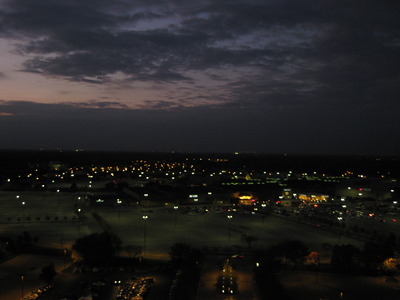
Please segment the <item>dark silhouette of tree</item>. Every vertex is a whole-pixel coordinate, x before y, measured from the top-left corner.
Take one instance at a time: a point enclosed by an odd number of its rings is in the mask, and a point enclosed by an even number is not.
[[[388,258],[392,257],[393,255],[393,248],[392,248],[387,245],[383,243],[378,243],[370,241],[369,241],[364,244],[364,247],[362,252],[362,256],[365,266],[369,269],[376,269]]]
[[[258,240],[258,238],[254,236],[245,234],[242,234],[241,238],[243,242],[247,243],[248,247],[251,248],[251,244],[256,241]]]
[[[183,265],[185,264],[189,264],[198,262],[202,260],[202,256],[201,252],[197,249],[187,244],[181,243],[175,243],[170,249],[170,253],[171,260],[174,265],[178,267]]]
[[[342,267],[349,267],[355,264],[355,260],[360,254],[360,250],[356,247],[350,244],[346,244],[348,245],[335,245],[332,250],[331,264],[335,266]]]
[[[133,245],[126,245],[124,248],[130,258],[137,258],[142,252],[142,248],[141,246]]]
[[[32,249],[34,246],[38,241],[38,237],[32,237],[30,233],[28,231],[24,231],[22,234],[17,237],[16,244],[15,244],[17,248],[21,251],[26,251]]]
[[[94,233],[77,239],[72,248],[86,261],[97,261],[108,260],[118,253],[121,248],[121,240],[116,236],[108,232],[101,233]]]
[[[394,249],[395,248],[397,244],[396,239],[396,235],[393,233],[389,233],[384,239],[384,244],[391,249]]]
[[[73,182],[70,187],[70,191],[72,192],[76,192],[77,190],[77,184],[74,182]]]
[[[278,244],[278,248],[280,251],[282,255],[286,260],[286,263],[288,260],[296,264],[302,262],[309,252],[307,246],[302,242],[298,240],[292,240],[288,241],[284,241]]]
[[[200,264],[202,260],[202,253],[198,249],[194,248],[189,245],[182,243],[175,243],[170,249],[170,254],[171,260],[177,270],[179,270],[178,275],[178,283],[173,290],[169,298],[172,299],[193,299],[196,294],[197,289],[199,285],[200,275],[201,267],[200,269]]]
[[[172,263],[176,265],[180,265],[184,259],[188,256],[192,248],[190,245],[182,243],[176,243],[172,246],[171,246],[169,254],[170,254],[171,259]]]
[[[54,264],[50,264],[42,268],[40,275],[39,273],[39,278],[44,281],[48,283],[52,281],[57,274],[56,270],[55,269]]]

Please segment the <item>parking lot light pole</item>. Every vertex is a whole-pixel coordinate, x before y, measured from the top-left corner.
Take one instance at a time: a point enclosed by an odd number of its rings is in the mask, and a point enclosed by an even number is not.
[[[64,258],[64,270],[66,267],[66,261],[67,249],[65,249],[63,250]]]
[[[179,206],[175,205],[174,207],[175,213],[175,228],[177,225],[177,214]]]
[[[147,231],[147,226],[146,228],[147,224],[146,225],[148,217],[149,216],[145,215],[143,217],[144,223],[143,232],[144,230],[143,235],[144,240],[143,251],[143,258],[145,255],[146,251],[146,247]]]
[[[228,221],[228,233],[229,243],[231,240],[231,221],[233,217],[232,215],[228,215],[227,217]]]
[[[26,202],[24,201],[21,202],[22,206],[23,220],[23,222],[25,222],[25,206]]]
[[[23,300],[24,296],[24,274],[22,274],[20,275],[21,285],[21,300]]]
[[[120,220],[120,214],[121,210],[120,212],[121,209],[120,209],[122,202],[120,199],[117,199],[118,213],[118,220]]]

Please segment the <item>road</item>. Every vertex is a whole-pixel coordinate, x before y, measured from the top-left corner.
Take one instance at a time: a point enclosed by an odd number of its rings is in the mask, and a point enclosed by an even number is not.
[[[237,259],[233,259],[233,276],[235,277],[237,285],[237,289],[233,295],[223,295],[217,283],[219,278],[222,274],[223,261],[228,257],[221,255],[206,255],[202,271],[201,280],[199,286],[198,294],[196,299],[213,299],[217,300],[221,299],[230,300],[257,300],[255,286],[253,283],[253,267],[250,259],[247,257]]]

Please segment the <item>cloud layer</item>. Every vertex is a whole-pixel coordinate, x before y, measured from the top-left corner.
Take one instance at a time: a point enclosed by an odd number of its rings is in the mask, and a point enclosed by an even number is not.
[[[11,46],[9,54],[18,59],[19,64],[13,64],[13,73],[0,66],[0,83],[17,82],[18,74],[66,86],[65,91],[58,87],[43,101],[55,105],[35,104],[28,93],[18,101],[11,95],[0,95],[6,101],[0,102],[0,117],[10,119],[11,114],[32,116],[46,107],[70,114],[83,114],[100,121],[100,116],[94,117],[93,111],[106,111],[114,116],[123,114],[143,115],[142,124],[152,124],[155,115],[166,111],[170,124],[179,124],[174,118],[190,115],[204,123],[211,110],[217,115],[224,109],[226,115],[238,120],[245,114],[268,119],[278,123],[261,122],[260,126],[266,130],[266,124],[282,128],[284,121],[296,128],[303,116],[324,120],[320,115],[324,114],[331,124],[325,130],[333,133],[335,127],[344,127],[334,123],[334,115],[351,127],[356,128],[373,120],[383,120],[376,127],[378,131],[389,131],[389,135],[399,128],[386,119],[394,118],[393,111],[399,108],[400,83],[400,37],[400,5],[395,1],[342,1],[280,0],[258,1],[254,0],[172,1],[108,1],[4,0],[0,6],[0,38]],[[322,133],[312,128],[310,120],[305,120],[303,129],[319,137]],[[266,142],[257,148],[267,152]],[[365,137],[372,128],[365,130],[359,127]],[[215,117],[214,124],[224,128]],[[86,99],[83,90],[90,91]],[[281,120],[277,119],[275,114],[281,114]],[[346,121],[343,116],[355,119]],[[32,110],[20,111],[31,106]]]

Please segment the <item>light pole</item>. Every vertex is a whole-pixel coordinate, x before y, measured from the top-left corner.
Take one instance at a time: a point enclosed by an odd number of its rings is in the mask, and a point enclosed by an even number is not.
[[[22,274],[20,275],[21,283],[21,300],[23,300],[24,296],[24,274]]]
[[[66,267],[66,259],[67,249],[65,249],[63,250],[64,258],[64,270]]]
[[[78,208],[77,211],[76,215],[77,213],[78,223],[78,231],[80,235],[81,231],[81,208]]]
[[[22,208],[23,216],[23,222],[25,222],[25,203],[26,205],[25,201],[23,201],[21,202],[22,206],[23,210]]]
[[[145,255],[146,251],[146,247],[147,231],[147,226],[146,228],[147,224],[146,225],[148,217],[149,216],[145,215],[143,217],[144,222],[143,233],[144,244],[143,249],[143,258]]]
[[[175,228],[177,225],[177,214],[179,206],[175,205],[174,207],[175,215]]]
[[[232,215],[228,215],[227,217],[228,221],[228,233],[229,243],[231,240],[231,220],[233,217]]]
[[[264,203],[261,204],[262,208],[262,224],[265,224],[265,220],[266,214],[265,216],[266,211],[265,213],[266,204]]]
[[[120,220],[120,208],[122,201],[119,199],[117,199],[118,213],[118,220]]]

